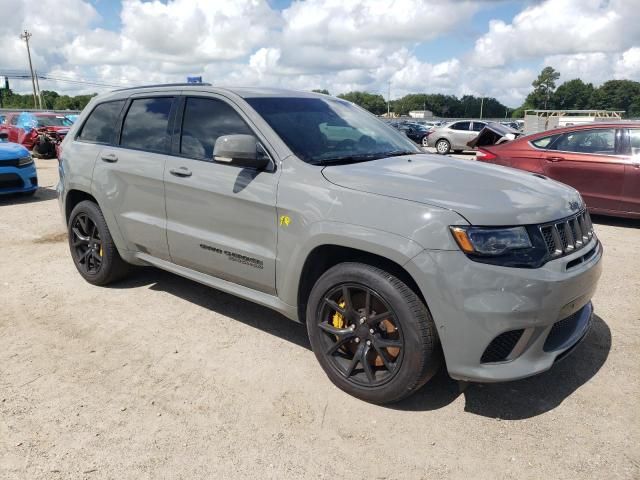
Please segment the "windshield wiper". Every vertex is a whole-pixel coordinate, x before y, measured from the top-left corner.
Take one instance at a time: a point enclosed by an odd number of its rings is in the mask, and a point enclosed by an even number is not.
[[[325,165],[339,163],[352,163],[368,161],[380,159],[388,157],[416,154],[420,152],[416,152],[405,150],[397,150],[395,151],[348,155],[318,160],[312,163],[315,165]]]

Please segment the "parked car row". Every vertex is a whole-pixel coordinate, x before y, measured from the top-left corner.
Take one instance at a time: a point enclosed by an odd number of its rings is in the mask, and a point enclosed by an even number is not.
[[[54,158],[57,154],[57,148],[73,123],[71,119],[64,115],[50,112],[11,112],[4,114],[0,122],[0,133],[6,133],[10,142],[21,144],[37,156],[44,158]]]
[[[8,134],[0,132],[0,194],[19,194],[31,195],[35,193],[38,187],[37,172],[32,158],[28,150],[22,145],[15,143],[8,142]]]

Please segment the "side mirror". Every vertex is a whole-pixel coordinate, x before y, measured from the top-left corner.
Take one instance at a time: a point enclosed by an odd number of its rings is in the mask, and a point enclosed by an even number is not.
[[[239,166],[247,168],[262,169],[266,168],[269,164],[270,160],[255,136],[243,134],[238,134],[234,135],[227,135],[218,137],[214,145],[213,158],[215,162]]]

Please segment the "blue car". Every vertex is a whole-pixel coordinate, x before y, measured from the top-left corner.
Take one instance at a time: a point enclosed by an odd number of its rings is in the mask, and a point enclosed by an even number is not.
[[[38,189],[37,173],[35,165],[31,156],[28,150],[20,144],[8,142],[6,133],[0,133],[0,195],[21,193],[27,195],[33,195]]]

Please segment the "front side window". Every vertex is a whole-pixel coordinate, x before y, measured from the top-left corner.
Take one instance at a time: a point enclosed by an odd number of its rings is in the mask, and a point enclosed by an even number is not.
[[[168,152],[170,143],[169,118],[173,97],[158,97],[156,98],[142,98],[133,100],[125,118],[122,130],[121,146],[129,148],[145,150],[156,152]]]
[[[580,130],[563,134],[553,146],[553,150],[581,153],[611,155],[615,154],[615,129],[594,129],[592,130]]]
[[[450,126],[452,127],[449,128],[456,130],[463,130],[468,131],[470,128],[470,122],[457,122]]]
[[[376,117],[346,101],[329,97],[325,98],[305,97],[257,97],[245,99],[253,109],[264,118],[269,125],[301,160],[314,164],[366,161],[391,155],[424,153],[401,133],[380,121]]]
[[[207,98],[189,97],[186,102],[182,126],[182,133],[180,143],[180,153],[191,158],[212,160],[214,146],[218,137],[226,135],[241,134],[254,134],[237,112],[228,104],[220,100]]]
[[[114,133],[117,127],[117,120],[124,105],[124,100],[116,101],[104,103],[96,106],[87,119],[83,126],[78,138],[83,141],[95,143],[107,144],[112,142],[114,137]]]

